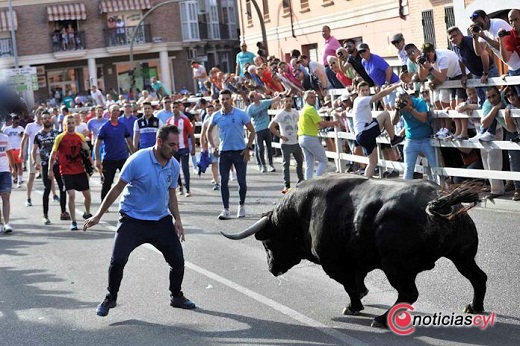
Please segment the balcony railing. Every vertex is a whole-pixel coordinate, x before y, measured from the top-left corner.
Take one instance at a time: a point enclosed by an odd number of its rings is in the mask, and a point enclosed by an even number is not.
[[[80,50],[86,49],[85,32],[81,31],[77,31],[75,32],[68,33],[64,32],[64,33],[59,32],[50,34],[51,39],[52,49],[54,53],[59,52],[71,51]]]
[[[104,31],[105,47],[113,47],[125,45],[129,45],[132,33],[137,29],[134,40],[134,44],[152,43],[152,37],[150,27],[150,25],[141,25],[139,26],[132,26],[121,28],[115,28],[105,29]]]
[[[0,41],[0,58],[5,57],[12,57],[14,56],[12,43],[12,39],[10,38],[1,38]]]
[[[205,40],[209,39],[208,24],[204,22],[199,22],[199,34],[200,40]]]

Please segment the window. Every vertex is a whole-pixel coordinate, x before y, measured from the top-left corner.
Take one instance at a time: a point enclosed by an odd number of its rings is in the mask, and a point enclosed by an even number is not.
[[[209,24],[208,22],[209,30],[209,38],[212,39],[220,39],[220,33],[219,22],[217,4],[216,0],[209,0]]]
[[[198,1],[186,1],[180,3],[182,29],[183,41],[193,41],[200,40],[199,32],[198,19]]]
[[[218,52],[218,63],[220,66],[220,70],[224,72],[230,72],[229,61],[229,52]]]
[[[264,21],[270,21],[269,11],[268,0],[263,0],[263,13]]]
[[[247,17],[247,23],[249,27],[253,26],[252,15],[251,2],[250,0],[246,0],[246,13],[245,13]]]
[[[424,40],[425,44],[427,42],[431,43],[435,45],[436,41],[435,40],[435,32],[433,16],[433,10],[430,10],[422,12],[422,20],[423,32]]]
[[[221,4],[222,8],[222,23],[226,24],[227,22],[229,33],[229,39],[238,39],[236,19],[236,14],[234,4],[232,0],[222,0]]]
[[[454,13],[453,7],[446,7],[445,10],[445,17],[446,29],[451,28],[449,27],[455,26],[455,22]],[[447,47],[450,47],[449,37],[447,40]]]
[[[300,0],[300,12],[305,12],[310,11],[309,4],[309,0]]]

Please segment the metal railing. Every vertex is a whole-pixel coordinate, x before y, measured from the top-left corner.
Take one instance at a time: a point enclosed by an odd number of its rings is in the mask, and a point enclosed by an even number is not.
[[[146,24],[138,26],[131,26],[120,28],[111,28],[103,30],[104,34],[105,46],[108,47],[114,47],[126,45],[130,45],[130,40],[133,32],[136,30],[134,44],[152,43],[152,37],[150,27],[150,25]]]
[[[72,51],[86,49],[85,32],[81,31],[77,31],[72,33],[63,32],[54,32],[50,34],[51,42],[51,46],[54,53],[64,51]]]

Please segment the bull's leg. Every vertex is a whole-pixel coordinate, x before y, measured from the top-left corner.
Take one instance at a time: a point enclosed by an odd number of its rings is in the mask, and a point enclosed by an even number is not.
[[[366,286],[365,287],[364,281],[366,277],[367,273],[362,272],[358,272],[356,276],[356,280],[357,290],[358,290],[360,299],[361,299],[367,295],[369,291]]]
[[[345,315],[358,315],[360,311],[365,308],[361,302],[361,298],[360,293],[357,288],[357,284],[354,280],[345,285],[344,283],[344,287],[350,299],[350,302],[348,306],[344,308],[343,313]]]
[[[398,297],[394,305],[401,303],[405,303],[412,304],[417,300],[419,294],[416,286],[415,281],[416,274],[407,276],[397,275],[390,275],[385,269],[385,273],[390,283],[398,292]],[[387,318],[389,311],[388,309],[384,314],[376,317],[374,319],[371,326],[376,327],[387,327]]]
[[[473,258],[466,259],[450,258],[460,273],[469,280],[473,287],[474,291],[474,295],[472,304],[467,305],[464,310],[465,313],[482,313],[484,310],[484,301],[486,290],[487,275],[480,269]]]

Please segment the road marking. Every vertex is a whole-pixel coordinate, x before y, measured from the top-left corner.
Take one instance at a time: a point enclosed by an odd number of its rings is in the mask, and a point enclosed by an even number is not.
[[[190,269],[195,271],[200,274],[205,276],[222,284],[263,304],[268,306],[281,313],[301,323],[316,329],[324,333],[349,345],[362,346],[368,345],[360,340],[342,333],[322,323],[300,313],[290,308],[275,301],[234,282],[196,265],[190,262],[185,261],[185,266]],[[145,247],[160,254],[159,250],[149,244],[145,244]]]

